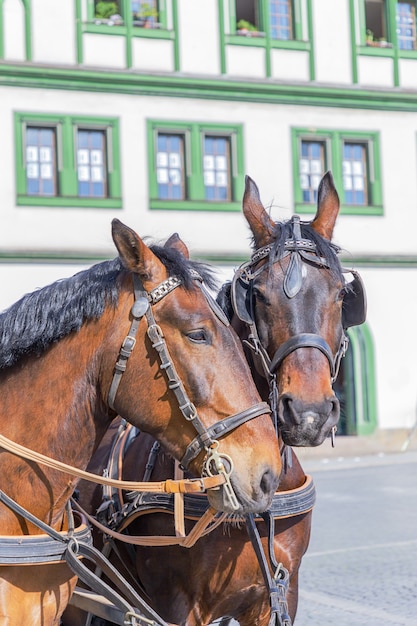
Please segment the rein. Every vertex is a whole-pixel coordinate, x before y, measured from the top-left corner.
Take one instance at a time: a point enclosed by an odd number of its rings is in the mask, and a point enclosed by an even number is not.
[[[189,398],[173,364],[161,329],[156,322],[151,306],[157,303],[181,284],[181,279],[175,276],[171,276],[150,292],[146,292],[138,275],[133,273],[135,301],[131,310],[132,320],[129,332],[122,343],[108,395],[108,405],[117,412],[114,405],[121,378],[126,369],[128,360],[136,344],[136,335],[141,320],[145,315],[148,325],[147,334],[160,359],[160,369],[164,371],[168,382],[168,387],[174,392],[181,412],[185,420],[192,423],[198,436],[189,444],[181,461],[181,465],[187,470],[190,462],[204,449],[206,455],[203,465],[202,476],[213,478],[218,475],[224,479],[222,484],[225,496],[234,510],[240,508],[230,480],[233,469],[233,461],[229,456],[218,452],[219,442],[215,437],[222,437],[246,422],[271,411],[267,403],[261,402],[252,407],[227,418],[207,428],[203,424],[194,405]],[[197,282],[212,310],[226,324],[225,320],[203,286],[201,276],[194,269],[191,274]]]

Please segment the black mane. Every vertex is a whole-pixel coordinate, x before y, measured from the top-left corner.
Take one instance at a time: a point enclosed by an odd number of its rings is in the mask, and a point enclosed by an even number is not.
[[[73,332],[77,332],[86,321],[99,319],[107,306],[116,307],[119,296],[119,282],[115,279],[124,270],[120,259],[116,258],[95,265],[70,277],[59,280],[43,288],[27,294],[0,315],[0,370],[16,364],[25,355],[40,355],[52,344]],[[200,263],[189,261],[175,249],[150,246],[152,250],[166,267],[170,276],[175,274],[180,277],[186,289],[191,289],[193,285],[191,270],[197,271],[212,290],[216,285],[212,269]]]

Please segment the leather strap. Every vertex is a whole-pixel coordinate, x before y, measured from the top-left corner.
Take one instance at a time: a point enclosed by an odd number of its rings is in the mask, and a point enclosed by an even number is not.
[[[146,623],[152,625],[169,626],[137,593],[134,589],[96,548],[75,542],[71,542],[65,554],[65,560],[72,571],[86,584],[97,593],[105,597],[109,600],[125,614],[126,618],[125,624]],[[103,581],[82,562],[79,557],[86,558],[95,564],[109,579],[120,593]]]
[[[120,532],[114,531],[98,521],[92,516],[87,513],[77,502],[72,501],[73,506],[83,514],[88,520],[93,525],[106,535],[128,544],[146,546],[164,546],[179,545],[183,547],[190,548],[197,542],[199,538],[208,534],[223,522],[227,514],[223,513],[216,518],[217,512],[210,507],[199,520],[189,534],[184,537],[154,536],[148,536],[144,537],[127,535]]]
[[[275,353],[270,365],[270,371],[272,375],[280,366],[285,358],[294,351],[300,348],[317,348],[325,355],[328,360],[332,379],[335,372],[335,366],[332,352],[326,341],[318,335],[311,333],[301,333],[290,338],[279,347]]]
[[[246,515],[246,528],[250,539],[257,557],[266,587],[269,591],[271,614],[269,626],[291,626],[292,622],[288,612],[288,607],[286,597],[288,586],[288,571],[286,577],[282,579],[271,576],[269,568],[263,548],[258,530],[256,526],[253,514]]]
[[[220,421],[206,429],[206,431],[211,439],[216,439],[224,436],[246,422],[263,414],[272,412],[269,406],[266,402],[260,402],[252,407]],[[189,444],[183,457],[180,463],[183,468],[187,469],[190,462],[205,448],[205,443],[199,435]]]
[[[10,440],[4,436],[0,434],[0,447],[18,456],[91,482],[123,489],[135,491],[148,491],[158,493],[201,493],[208,489],[224,484],[225,480],[224,475],[209,476],[196,479],[185,479],[180,481],[170,480],[158,482],[139,482],[111,479],[88,472],[56,460],[27,448]]]

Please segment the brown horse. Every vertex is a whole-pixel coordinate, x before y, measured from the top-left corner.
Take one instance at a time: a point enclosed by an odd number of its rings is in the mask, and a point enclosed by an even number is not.
[[[323,179],[319,189],[317,214],[311,223],[300,223],[295,217],[287,223],[273,223],[262,205],[256,185],[247,178],[242,209],[253,234],[254,248],[252,259],[238,270],[232,284],[223,287],[220,299],[232,318],[232,322],[245,346],[253,375],[264,399],[272,398],[276,405],[280,447],[285,450],[284,440],[287,445],[319,445],[338,422],[340,406],[331,387],[346,346],[344,327],[363,322],[363,293],[346,284],[337,256],[338,249],[330,242],[339,209],[339,200],[330,172]],[[167,620],[182,626],[202,626],[224,616],[237,619],[242,626],[266,626],[270,618],[269,598],[253,547],[244,529],[229,524],[200,539],[192,549],[136,547],[134,555],[118,540],[112,557],[122,573],[127,570],[136,578],[153,607]],[[276,519],[274,546],[276,559],[290,572],[287,599],[290,620],[295,618],[298,600],[298,572],[302,558],[309,544],[311,511],[294,515],[283,511],[283,517]],[[173,461],[164,453],[152,461],[155,449],[152,438],[141,434],[129,443],[123,461],[123,478],[128,479],[148,474],[153,464],[152,480],[173,475]],[[173,518],[152,499],[133,500],[124,495],[124,513],[130,512],[129,522],[122,521],[130,535],[165,535],[174,532]],[[293,452],[281,475],[279,491],[296,490],[305,485],[306,477]],[[106,445],[94,458],[96,472],[105,466],[112,446],[112,433],[107,433]],[[95,502],[88,491],[81,491],[82,502],[93,510],[102,500],[96,489]],[[118,493],[103,503],[111,513],[117,505]],[[266,552],[267,534],[264,521],[258,526]],[[188,533],[193,523],[190,519],[185,526]],[[117,512],[111,520],[117,525]],[[180,247],[172,238],[170,244]]]
[[[237,336],[210,301],[201,278],[210,279],[208,268],[188,261],[174,251],[156,247],[148,248],[134,231],[114,219],[112,233],[119,257],[27,295],[0,316],[0,378],[1,434],[7,439],[81,469],[85,468],[112,420],[118,414],[158,439],[174,458],[182,459],[198,432],[205,445],[193,446],[194,453],[189,462],[190,471],[198,477],[216,445],[211,431],[216,421],[234,415],[233,432],[226,431],[217,448],[226,469],[210,464],[211,473],[224,472],[230,489],[210,490],[208,497],[214,509],[244,513],[269,507],[282,470],[274,431],[265,403],[261,403]],[[20,535],[39,535],[40,531],[25,514],[4,504],[4,493],[53,529],[65,530],[64,507],[78,481],[71,476],[4,450],[0,453],[0,535],[18,536],[14,554],[21,555]],[[0,622],[14,626],[25,624],[48,626],[58,624],[77,579],[64,563],[32,565],[0,564]]]

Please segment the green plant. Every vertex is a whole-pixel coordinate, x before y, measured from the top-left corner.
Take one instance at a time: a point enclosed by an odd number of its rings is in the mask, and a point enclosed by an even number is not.
[[[156,8],[152,5],[148,3],[141,3],[140,8],[137,15],[140,18],[147,19],[152,18],[157,19],[158,15],[158,12]]]
[[[374,34],[372,30],[368,29],[366,31],[366,41],[370,41],[370,42],[374,40]]]
[[[258,31],[257,27],[251,23],[245,20],[241,19],[237,24],[237,30],[245,30],[255,32],[253,31]]]
[[[117,3],[113,1],[102,0],[96,3],[95,10],[95,17],[99,19],[109,19],[113,15],[119,14],[119,9]]]

